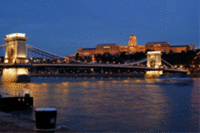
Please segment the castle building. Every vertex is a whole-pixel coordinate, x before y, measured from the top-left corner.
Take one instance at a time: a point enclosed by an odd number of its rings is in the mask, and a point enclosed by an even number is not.
[[[148,42],[144,45],[137,45],[137,41],[136,36],[132,34],[129,39],[128,44],[127,46],[120,46],[117,44],[99,44],[95,47],[97,48],[79,48],[78,50],[79,56],[90,56],[96,54],[101,54],[101,55],[105,53],[109,53],[113,55],[123,53],[121,52],[125,52],[129,54],[133,54],[137,52],[141,52],[145,53],[147,50],[152,51],[161,51],[162,53],[166,53],[168,54],[169,52],[180,53],[183,51],[187,52],[187,51],[195,49],[193,44],[187,45],[170,46],[169,42]]]
[[[99,44],[95,47],[97,48],[79,48],[78,50],[79,56],[90,56],[94,54],[101,54],[101,55],[105,53],[109,53],[113,55],[119,53],[120,53],[120,46],[117,44]]]

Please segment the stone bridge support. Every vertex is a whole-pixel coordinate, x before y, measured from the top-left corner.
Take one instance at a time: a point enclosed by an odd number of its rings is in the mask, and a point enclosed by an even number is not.
[[[162,64],[161,57],[161,51],[150,51],[148,52],[147,53],[147,67],[150,67],[158,69],[160,68]],[[155,77],[159,76],[163,74],[163,71],[159,70],[154,70],[156,71],[146,71],[146,75],[144,76],[149,77]]]
[[[30,78],[28,72],[28,68],[25,67],[28,62],[26,51],[26,41],[28,38],[24,36],[26,35],[23,33],[14,33],[6,35],[7,38],[4,39],[6,43],[5,56],[4,63],[8,64],[11,66],[3,69],[2,77],[1,78],[1,82],[19,82],[30,81]],[[16,64],[24,64],[24,67],[15,67]]]

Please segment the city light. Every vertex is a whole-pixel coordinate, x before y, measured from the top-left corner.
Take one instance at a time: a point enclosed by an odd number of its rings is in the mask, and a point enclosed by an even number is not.
[[[148,52],[146,53],[148,54],[161,54],[161,51],[150,51]]]
[[[5,59],[4,63],[8,63],[8,59]]]
[[[19,68],[15,69],[17,70],[17,75],[28,75],[28,69],[24,68]]]
[[[28,61],[30,60],[26,59],[26,63],[30,62]]]
[[[25,37],[26,34],[24,33],[14,33],[6,35],[7,38],[20,37],[26,38]]]

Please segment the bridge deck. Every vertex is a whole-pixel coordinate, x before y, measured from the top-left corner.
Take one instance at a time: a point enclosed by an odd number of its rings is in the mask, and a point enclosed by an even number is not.
[[[166,72],[178,72],[185,73],[188,71],[184,70],[174,69],[170,69],[158,68],[160,69],[150,67],[134,66],[123,64],[16,64],[12,65],[10,64],[0,63],[0,67],[81,67],[88,68],[86,67],[91,68],[124,68],[135,69],[152,70],[157,71],[162,70]]]

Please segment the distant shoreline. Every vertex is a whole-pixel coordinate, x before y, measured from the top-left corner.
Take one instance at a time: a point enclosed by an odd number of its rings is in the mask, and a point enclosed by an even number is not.
[[[75,78],[80,78],[89,77],[102,78],[117,77],[123,78],[123,77],[127,78],[125,77],[136,78],[144,78],[145,76],[145,74],[137,73],[124,73],[118,74],[120,73],[115,74],[117,73],[113,74],[83,74],[79,73],[81,74],[29,74],[31,78],[32,77],[60,77]],[[200,76],[200,75],[188,75],[189,77],[194,78],[199,78]]]
[[[97,77],[95,78],[106,77],[104,78],[109,77],[124,77],[139,78],[144,78],[145,74],[136,74],[130,73],[132,74],[30,74],[30,77],[71,77],[75,78],[80,77]]]

